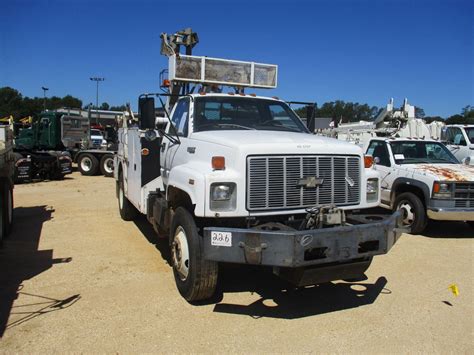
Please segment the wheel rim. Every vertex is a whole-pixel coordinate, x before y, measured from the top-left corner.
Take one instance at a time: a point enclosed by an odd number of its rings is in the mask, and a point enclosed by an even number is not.
[[[174,267],[178,274],[180,279],[184,282],[187,278],[189,273],[189,249],[187,241],[185,230],[179,225],[175,233],[173,242],[172,247],[172,255]]]
[[[415,220],[416,216],[414,212],[414,208],[412,204],[405,200],[403,200],[398,204],[397,208],[402,214],[402,221],[404,225],[408,226],[412,226]]]
[[[123,189],[120,185],[119,192],[119,207],[121,211],[123,208],[124,194]]]
[[[85,157],[81,159],[81,163],[80,165],[82,170],[86,172],[89,172],[91,170],[92,166],[92,161],[89,157]]]
[[[105,172],[110,174],[113,173],[113,158],[106,158],[104,162],[104,170]]]

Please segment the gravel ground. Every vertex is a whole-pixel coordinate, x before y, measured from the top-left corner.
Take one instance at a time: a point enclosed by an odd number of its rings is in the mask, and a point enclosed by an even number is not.
[[[15,226],[0,255],[0,353],[128,352],[270,353],[305,352],[372,353],[390,352],[473,353],[473,241],[474,231],[462,223],[431,223],[424,236],[404,235],[388,255],[376,257],[367,273],[368,280],[358,283],[336,282],[294,291],[267,271],[248,267],[224,267],[216,300],[194,307],[181,298],[175,287],[166,244],[156,238],[147,221],[125,222],[119,218],[113,179],[101,177],[83,177],[75,173],[63,181],[43,182],[17,186],[15,190]],[[454,283],[458,285],[460,294],[456,298],[447,287]]]

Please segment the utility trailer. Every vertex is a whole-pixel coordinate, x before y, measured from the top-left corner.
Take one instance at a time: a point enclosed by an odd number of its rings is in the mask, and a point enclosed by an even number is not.
[[[276,87],[277,66],[221,59],[212,59],[212,66],[206,66],[210,59],[203,57],[177,56],[180,44],[186,44],[188,56],[198,37],[189,29],[170,36],[163,34],[162,52],[170,54],[169,91],[165,94],[143,94],[139,100],[139,120],[130,112],[119,127],[119,145],[114,172],[120,216],[125,220],[133,220],[140,214],[145,215],[159,236],[169,240],[174,277],[179,292],[188,302],[211,298],[216,288],[219,262],[271,266],[275,274],[299,286],[309,285],[341,279],[361,278],[375,256],[387,253],[401,235],[399,212],[389,216],[363,215],[354,212],[379,205],[380,199],[380,175],[370,168],[371,162],[356,145],[312,135],[288,105],[279,99],[245,94],[244,88]],[[168,121],[164,127],[155,117],[155,95],[161,101]],[[217,86],[230,85],[235,91],[228,93],[216,93]],[[192,62],[176,71],[178,61],[183,62]],[[195,94],[191,84],[201,85]]]
[[[14,166],[13,143],[13,133],[8,126],[0,126],[0,246],[3,240],[9,233],[11,229],[13,218],[13,190],[14,186],[13,182]]]

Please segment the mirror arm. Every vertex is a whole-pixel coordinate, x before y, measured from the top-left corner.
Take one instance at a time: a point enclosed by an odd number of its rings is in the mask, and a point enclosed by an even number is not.
[[[163,109],[170,124],[173,129],[176,138],[173,137],[173,140],[179,144],[181,144],[181,142],[179,138],[178,133],[175,127],[172,122],[169,114],[160,95],[156,95],[159,99]],[[167,138],[170,139],[171,135],[167,134]]]

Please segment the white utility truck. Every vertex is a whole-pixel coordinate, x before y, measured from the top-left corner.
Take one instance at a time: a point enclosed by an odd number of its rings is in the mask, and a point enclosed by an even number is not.
[[[11,229],[13,216],[13,180],[15,160],[13,150],[13,133],[9,126],[0,126],[0,247],[4,238],[8,235]]]
[[[430,139],[408,138],[381,138],[373,138],[368,142],[366,154],[374,157],[375,162],[374,169],[381,174],[381,206],[391,210],[399,210],[402,214],[403,224],[410,229],[411,233],[417,234],[423,231],[429,219],[438,220],[465,221],[474,228],[474,166],[460,164],[446,146],[439,142]]]
[[[401,235],[399,212],[389,216],[371,216],[352,213],[380,204],[379,174],[370,168],[371,160],[364,156],[360,147],[333,139],[312,135],[286,103],[278,99],[245,94],[243,88],[276,88],[277,66],[179,54],[179,45],[169,51],[169,94],[155,94],[165,107],[162,97],[166,97],[172,112],[164,111],[170,122],[158,129],[164,119],[155,117],[154,94],[143,94],[139,101],[139,120],[130,112],[121,123],[118,135],[119,147],[114,170],[120,214],[124,220],[133,220],[139,213],[146,216],[160,237],[169,238],[175,282],[181,295],[190,302],[209,298],[215,293],[219,262],[271,266],[275,274],[300,286],[342,279],[360,278],[369,266],[373,256],[387,253]],[[173,36],[163,35],[165,46],[181,43],[193,46],[192,32],[188,29]],[[233,86],[236,92],[224,93],[208,92],[217,85]],[[191,84],[202,85],[198,93],[191,94]]]
[[[465,221],[472,226],[474,219],[474,166],[468,166],[469,160],[465,160],[463,165],[449,152],[464,154],[465,152],[460,153],[461,147],[469,148],[469,132],[458,126],[447,126],[448,130],[441,121],[427,124],[423,120],[415,118],[415,107],[408,104],[406,98],[400,109],[394,109],[392,98],[385,108],[373,122],[361,122],[341,124],[336,128],[326,131],[326,135],[332,135],[339,139],[357,144],[365,148],[366,154],[374,157],[374,169],[381,174],[381,207],[402,212],[403,226],[415,234],[422,233],[429,219],[438,220]],[[446,146],[439,141],[443,136],[449,142],[457,144],[457,146]]]
[[[474,165],[474,125],[468,125],[458,124],[456,125],[448,125],[443,127],[442,136],[443,141],[458,160],[463,162],[469,165]]]

